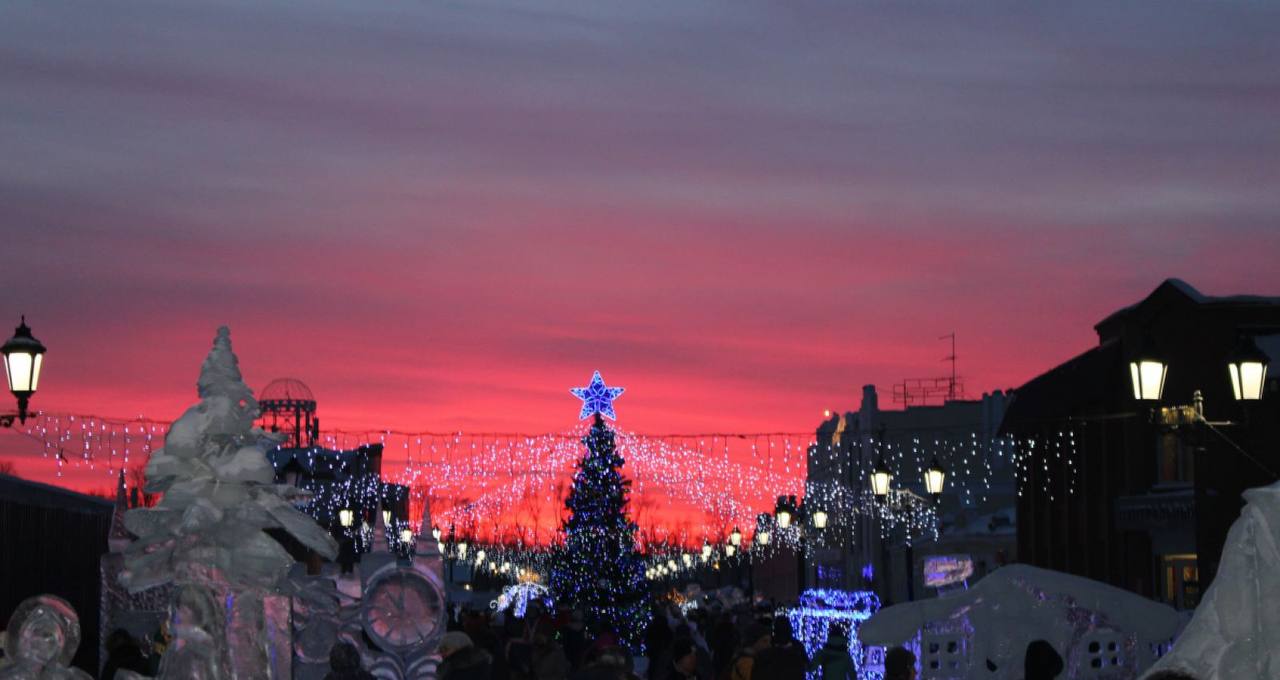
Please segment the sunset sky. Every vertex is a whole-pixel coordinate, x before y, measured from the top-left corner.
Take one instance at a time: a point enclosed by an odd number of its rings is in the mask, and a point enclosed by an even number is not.
[[[33,409],[172,419],[195,399],[194,380],[217,326],[228,323],[247,382],[256,388],[279,376],[302,378],[316,393],[325,427],[550,432],[574,426],[579,406],[567,389],[586,384],[595,369],[628,391],[616,404],[623,427],[645,433],[808,431],[826,408],[856,409],[861,386],[946,373],[944,334],[954,331],[970,394],[1016,386],[1094,343],[1094,322],[1176,276],[1210,294],[1280,292],[1280,5],[1261,3],[878,4],[817,2],[265,2],[40,2],[8,2],[0,10],[0,313],[6,337],[22,312],[50,353]],[[31,442],[5,432],[0,447],[27,477],[48,478]]]

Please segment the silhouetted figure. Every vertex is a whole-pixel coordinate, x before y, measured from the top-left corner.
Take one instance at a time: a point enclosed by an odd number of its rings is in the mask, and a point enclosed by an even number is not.
[[[916,680],[916,657],[911,651],[899,646],[888,650],[885,657],[885,673],[884,680]]]
[[[330,672],[326,675],[324,680],[375,680],[373,675],[363,669],[360,654],[355,646],[347,642],[338,642],[331,647],[330,658]]]
[[[830,631],[827,639],[823,646],[816,654],[809,667],[813,671],[818,671],[820,680],[857,680],[856,670],[853,659],[848,650],[849,641],[842,631],[833,627]],[[890,677],[886,671],[886,678]]]
[[[1064,663],[1062,658],[1049,642],[1039,639],[1028,644],[1024,659],[1024,680],[1052,680],[1058,676],[1064,668]]]
[[[490,680],[493,659],[489,653],[476,646],[467,634],[459,631],[450,631],[442,637],[439,647],[442,660],[437,670],[437,676],[442,680]]]
[[[790,620],[783,615],[774,619],[771,645],[757,654],[754,663],[753,676],[760,678],[768,678],[772,680],[804,680],[808,663],[804,649],[794,637]],[[847,638],[843,643],[847,648]]]
[[[692,639],[684,637],[674,639],[671,645],[671,651],[665,662],[651,677],[657,680],[700,680],[697,671],[698,666],[697,649]]]

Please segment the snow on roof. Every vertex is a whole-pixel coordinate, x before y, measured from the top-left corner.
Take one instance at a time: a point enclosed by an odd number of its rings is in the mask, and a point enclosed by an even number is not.
[[[1004,655],[995,650],[1020,651],[1031,639],[1046,639],[1061,651],[1069,642],[1081,610],[1097,615],[1098,623],[1138,637],[1141,641],[1154,642],[1169,640],[1178,630],[1182,619],[1173,608],[1112,586],[1081,577],[1015,563],[994,571],[969,589],[941,597],[896,605],[883,609],[862,625],[859,636],[863,644],[885,646],[901,644],[911,639],[930,622],[943,622],[950,619],[967,618],[974,631],[975,652],[989,659]]]

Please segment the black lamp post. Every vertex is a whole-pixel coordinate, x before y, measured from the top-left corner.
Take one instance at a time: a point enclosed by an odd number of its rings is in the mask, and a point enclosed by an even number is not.
[[[32,336],[31,330],[25,323],[25,316],[21,321],[14,334],[0,349],[3,354],[9,389],[18,400],[18,413],[0,415],[0,426],[11,427],[15,419],[24,423],[28,413],[28,400],[37,390],[42,367],[42,361],[46,348],[41,342]]]

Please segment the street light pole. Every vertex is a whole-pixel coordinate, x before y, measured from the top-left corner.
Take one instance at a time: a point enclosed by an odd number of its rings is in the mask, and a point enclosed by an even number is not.
[[[24,315],[13,336],[0,347],[0,354],[3,354],[8,386],[18,403],[18,411],[12,414],[0,414],[0,427],[11,427],[15,420],[24,424],[28,413],[28,400],[37,391],[46,347],[32,335],[31,330],[25,323]]]

